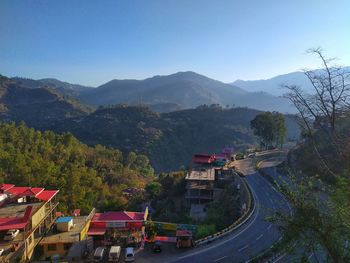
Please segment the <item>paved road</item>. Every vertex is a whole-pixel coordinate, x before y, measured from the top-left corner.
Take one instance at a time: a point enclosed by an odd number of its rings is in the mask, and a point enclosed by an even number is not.
[[[326,257],[323,250],[319,249],[320,250],[316,251],[316,256],[314,253],[306,252],[304,251],[304,247],[300,245],[298,245],[293,254],[284,254],[280,257],[274,261],[274,263],[293,262],[297,262],[299,261],[301,256],[305,253],[306,254],[309,261],[310,262],[322,262],[326,261]],[[290,178],[284,174],[279,174],[276,168],[275,161],[269,159],[265,161],[261,164],[260,168],[271,177],[272,177],[274,181],[281,185],[286,186],[292,191],[294,191],[294,185]]]
[[[254,170],[254,165],[251,159],[246,159],[238,162],[237,165],[246,176],[246,181],[252,189],[256,204],[256,208],[254,213],[250,219],[241,227],[235,232],[220,240],[208,245],[199,247],[191,250],[180,250],[175,254],[165,260],[161,255],[158,260],[156,254],[152,258],[152,262],[172,262],[176,263],[193,262],[198,262],[203,263],[216,262],[220,263],[225,262],[243,262],[258,254],[263,250],[269,247],[281,237],[276,226],[267,221],[266,217],[271,214],[274,210],[281,210],[289,212],[290,208],[289,205],[282,195],[278,192],[261,176]]]

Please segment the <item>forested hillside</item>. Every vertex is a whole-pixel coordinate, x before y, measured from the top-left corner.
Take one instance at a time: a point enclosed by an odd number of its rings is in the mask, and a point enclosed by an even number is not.
[[[0,101],[1,105],[0,120],[7,121],[24,122],[29,126],[41,130],[52,130],[59,133],[70,132],[83,142],[91,146],[99,144],[120,149],[124,153],[135,151],[147,155],[150,159],[153,167],[158,171],[172,171],[189,164],[192,155],[196,153],[211,153],[220,152],[222,148],[227,145],[233,146],[237,151],[255,144],[256,140],[250,128],[250,122],[260,111],[247,108],[238,108],[222,107],[218,104],[206,105],[191,109],[160,114],[152,111],[147,107],[120,105],[105,107],[93,110],[69,97],[61,95],[55,90],[50,88],[24,88],[16,81],[3,77],[0,83]],[[292,116],[287,116],[288,138],[297,138],[299,132],[295,121]]]
[[[118,148],[124,151],[136,150],[149,156],[153,167],[158,171],[170,171],[189,164],[192,155],[196,153],[219,153],[226,144],[232,146],[237,150],[242,150],[256,143],[256,139],[250,128],[250,122],[260,111],[244,108],[235,108],[225,109],[217,105],[203,106],[193,109],[161,114],[155,113],[144,107],[136,107],[120,105],[106,108],[102,108],[87,116],[82,118],[77,121],[73,119],[61,127],[56,128],[60,131],[70,131],[83,141],[90,145],[98,143]],[[295,121],[291,116],[287,116],[286,120],[288,128],[288,138],[298,138],[298,128]]]
[[[19,82],[0,76],[0,119],[19,122],[20,121],[25,121],[30,126],[31,126],[43,129],[52,129],[52,127],[59,125],[67,119],[75,117],[81,117],[86,115],[92,111],[89,107],[81,104],[73,98],[63,96],[54,89],[46,88],[39,88],[33,89],[23,87]]]
[[[87,213],[93,207],[103,210],[114,209],[126,209],[132,202],[123,195],[122,191],[129,187],[143,188],[146,183],[154,179],[153,171],[146,156],[131,152],[127,155],[123,155],[120,151],[99,145],[90,147],[78,141],[75,137],[68,133],[58,135],[50,131],[42,132],[27,127],[23,124],[18,125],[12,124],[0,124],[0,178],[2,182],[15,184],[21,186],[44,187],[48,189],[59,189],[60,210],[69,213],[76,208],[82,209],[83,213]]]

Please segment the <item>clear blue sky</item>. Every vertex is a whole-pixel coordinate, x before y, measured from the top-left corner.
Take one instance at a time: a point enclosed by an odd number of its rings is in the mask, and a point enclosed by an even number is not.
[[[97,1],[0,0],[0,74],[8,76],[19,76],[35,78],[53,77],[70,82],[96,86],[114,78],[134,78],[141,79],[159,74],[170,74],[179,71],[191,70],[225,82],[233,81],[237,79],[259,79],[298,70],[305,67],[318,67],[317,61],[304,53],[308,48],[322,46],[328,56],[336,56],[342,65],[350,65],[350,1],[322,0],[304,0],[276,1],[260,0],[253,1],[245,0],[240,1],[230,0],[226,1],[184,0],[133,1],[127,0]]]

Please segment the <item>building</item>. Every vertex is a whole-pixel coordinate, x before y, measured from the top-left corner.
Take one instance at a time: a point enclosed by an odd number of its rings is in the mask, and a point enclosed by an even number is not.
[[[195,165],[208,165],[212,164],[215,160],[215,156],[214,155],[198,154],[197,154],[192,157],[192,163]]]
[[[92,249],[92,242],[87,238],[87,234],[90,224],[91,219],[93,215],[93,210],[89,216],[77,216],[59,217],[56,221],[50,232],[41,240],[39,245],[41,254],[40,258],[45,260],[49,260],[53,256],[67,259],[67,256],[70,262],[76,260],[80,260],[84,256],[85,252]]]
[[[117,245],[124,247],[131,245],[139,245],[143,242],[144,232],[144,223],[147,219],[148,215],[148,208],[146,208],[145,212],[127,212],[129,211],[112,212],[96,213],[92,219],[90,225],[87,235],[93,237],[94,247],[100,246]]]
[[[0,242],[0,249],[5,249],[0,258],[0,262],[24,261],[29,260],[32,256],[34,249],[49,230],[56,219],[56,208],[58,204],[56,197],[58,190],[45,190],[44,188],[24,187],[17,187],[11,184],[1,184],[0,187]],[[16,236],[9,240],[5,241],[4,238],[8,230],[18,230]]]
[[[205,219],[207,215],[207,205],[218,197],[222,192],[226,185],[234,182],[234,171],[231,169],[225,168],[226,160],[223,155],[221,159],[216,159],[215,156],[209,155],[205,157],[201,155],[200,159],[197,159],[195,164],[185,177],[186,183],[186,191],[185,198],[190,206],[190,217],[197,220]],[[212,157],[214,157],[214,161],[212,161]],[[202,160],[202,164],[198,163]],[[195,161],[195,155],[193,159]]]
[[[213,201],[214,197],[215,179],[215,169],[212,167],[208,168],[200,167],[195,167],[197,168],[192,168],[192,170],[188,172],[185,178],[186,182],[186,193],[185,197],[190,204],[204,204]]]

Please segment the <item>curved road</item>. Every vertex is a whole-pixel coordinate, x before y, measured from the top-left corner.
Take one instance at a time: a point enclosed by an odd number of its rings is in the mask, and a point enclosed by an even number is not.
[[[142,262],[170,262],[177,263],[194,262],[203,263],[244,262],[259,254],[260,252],[269,247],[281,237],[280,233],[275,225],[267,221],[266,217],[270,215],[277,210],[290,212],[291,208],[283,195],[273,188],[271,184],[254,170],[254,161],[249,158],[241,161],[236,161],[235,164],[246,177],[245,178],[253,193],[256,207],[252,216],[240,227],[235,231],[225,237],[210,244],[200,246],[191,250],[183,249],[176,250],[176,253],[169,254],[165,251],[160,256],[154,255],[150,258],[136,257],[136,260]],[[270,165],[276,165],[275,162]]]
[[[287,212],[291,211],[289,205],[282,195],[278,192],[261,176],[254,170],[254,166],[251,159],[246,159],[239,162],[240,169],[246,176],[246,181],[252,189],[256,204],[256,208],[254,213],[250,219],[239,229],[220,241],[216,241],[206,247],[200,248],[195,251],[189,251],[183,255],[179,255],[177,259],[170,261],[179,263],[183,262],[244,262],[255,256],[265,249],[269,247],[281,237],[276,226],[266,220],[266,217],[270,215],[274,210],[281,210]]]

